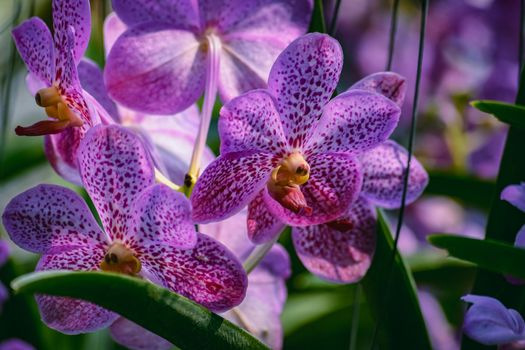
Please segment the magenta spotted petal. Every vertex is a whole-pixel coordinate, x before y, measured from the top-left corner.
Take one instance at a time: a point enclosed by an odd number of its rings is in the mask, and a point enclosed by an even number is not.
[[[361,188],[363,180],[359,163],[352,155],[344,153],[329,153],[325,154],[319,154],[309,157],[307,160],[311,168],[311,173],[310,178],[306,184],[300,187],[308,204],[312,209],[311,214],[299,213],[295,213],[290,210],[285,208],[265,192],[264,199],[269,211],[286,224],[294,226],[304,226],[324,223],[335,219],[344,214],[352,202],[356,200]]]
[[[85,128],[68,128],[60,133],[52,135],[46,135],[44,138],[44,151],[50,164],[58,174],[68,181],[78,185],[83,185],[78,170],[78,164],[77,153],[80,142],[83,138],[86,132]]]
[[[269,210],[264,198],[266,194],[266,190],[262,190],[248,205],[248,210],[247,227],[248,235],[251,241],[256,244],[259,244],[267,242],[273,239],[280,234],[285,227],[285,224]]]
[[[356,154],[373,148],[388,139],[397,125],[400,115],[400,108],[390,100],[378,94],[359,90],[351,90],[336,97],[325,106],[321,120],[310,136],[306,146],[307,152],[345,152],[350,148]]]
[[[376,205],[386,208],[399,208],[401,205],[402,194],[404,185],[404,173],[407,162],[408,154],[405,149],[393,141],[388,140],[381,145],[363,154],[361,159],[364,176],[362,191],[364,196]],[[412,203],[419,197],[428,183],[428,174],[416,158],[412,158],[407,191],[406,204]]]
[[[287,147],[280,117],[276,109],[274,98],[265,90],[253,90],[231,101],[221,109],[219,123],[219,133],[221,136],[221,154],[247,150],[252,150],[277,154],[286,152]]]
[[[191,196],[191,201],[193,210],[192,217],[197,223],[205,223],[226,218],[239,211],[250,202],[266,183],[272,170],[276,165],[272,155],[268,153],[257,152],[228,153],[221,156],[206,168],[204,172],[199,178]]]
[[[348,89],[348,91],[355,89],[363,90],[377,93],[386,97],[393,101],[400,107],[402,106],[405,98],[407,86],[405,78],[398,74],[393,72],[380,72],[369,75],[357,82]]]
[[[196,246],[192,249],[180,250],[164,244],[153,244],[137,249],[144,268],[167,288],[187,297],[214,311],[224,311],[238,305],[244,298],[247,285],[246,275],[242,266],[231,252],[222,245],[205,235],[199,234]]]
[[[148,188],[141,193],[133,207],[133,221],[129,229],[134,231],[133,240],[142,238],[149,241],[162,241],[177,248],[190,248],[194,247],[197,241],[197,236],[190,215],[191,208],[189,202],[182,193],[174,191],[161,183]]]
[[[282,50],[293,40],[306,31],[313,7],[311,0],[277,0],[221,1],[200,0],[195,2],[171,0],[156,2],[145,0],[113,0],[113,8],[129,29],[117,40],[108,57],[106,80],[110,94],[120,103],[132,109],[155,114],[172,114],[180,111],[197,101],[204,91],[205,61],[219,61],[220,67],[216,76],[211,76],[208,82],[218,86],[220,96],[225,102],[249,90],[265,87],[271,65]],[[217,42],[218,50],[209,50],[209,41]]]
[[[66,250],[76,246],[95,245],[106,239],[84,201],[73,191],[60,186],[52,185],[40,185],[22,193],[9,202],[2,216],[3,223],[12,241],[24,249],[37,253],[45,254],[54,251]]]
[[[525,323],[522,317],[516,310],[508,309],[498,300],[490,297],[474,295],[467,295],[462,298],[464,302],[472,303],[465,316],[463,327],[463,331],[472,339],[485,345],[498,345],[507,344],[516,341],[525,340]]]
[[[159,336],[126,319],[121,317],[110,326],[110,332],[111,336],[118,344],[122,345],[131,350],[167,350],[173,348],[173,344]]]
[[[68,43],[67,32],[71,27],[73,30],[75,43],[73,48],[74,60],[78,63],[82,57],[88,45],[91,28],[90,6],[88,0],[53,0],[52,4],[54,35],[54,39],[57,49],[68,48]]]
[[[296,251],[301,261],[310,272],[324,279],[338,283],[355,283],[363,277],[370,266],[375,249],[375,229],[376,223],[375,210],[366,199],[361,198],[355,202],[346,215],[335,221],[326,224],[306,227],[293,227],[292,236]]]
[[[118,315],[93,304],[76,299],[43,295],[37,295],[36,298],[43,321],[51,328],[67,334],[75,334],[91,332],[108,327],[112,322],[118,318]],[[56,254],[42,256],[37,267],[37,271],[54,270],[81,270],[85,271],[98,270],[100,262],[103,261],[105,252],[102,246],[85,246],[77,248],[71,246],[69,250]]]
[[[91,129],[83,141],[79,149],[79,168],[84,185],[94,204],[99,214],[106,232],[112,239],[123,239],[127,229],[127,225],[132,207],[142,190],[149,186],[154,184],[154,173],[152,161],[149,154],[144,148],[137,136],[124,128],[115,125],[106,127],[100,125]]]
[[[315,126],[322,113],[322,109],[331,97],[336,87],[342,67],[343,56],[341,47],[337,41],[324,34],[313,33],[305,35],[288,46],[277,59],[272,68],[268,82],[268,89],[276,98],[278,111],[281,115],[283,126],[288,143],[293,147],[301,147],[305,142],[308,131]]]

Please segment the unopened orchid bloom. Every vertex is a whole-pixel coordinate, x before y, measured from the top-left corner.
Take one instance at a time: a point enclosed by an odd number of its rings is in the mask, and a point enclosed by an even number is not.
[[[525,323],[522,316],[515,309],[508,309],[498,300],[487,296],[467,295],[461,298],[464,301],[473,304],[467,311],[464,318],[463,331],[468,337],[484,345],[506,345],[507,350],[512,348],[511,344],[525,340]]]
[[[79,148],[79,168],[84,185],[102,221],[103,230],[100,229],[85,202],[71,190],[56,185],[39,185],[15,197],[7,206],[3,215],[3,223],[11,239],[22,248],[42,255],[36,270],[100,270],[121,273],[149,280],[187,297],[215,311],[224,311],[239,304],[244,298],[247,282],[245,273],[235,256],[215,240],[196,232],[190,217],[189,201],[181,194],[155,182],[152,160],[137,135],[117,125],[109,126],[98,125],[88,131]],[[109,326],[118,319],[118,315],[90,303],[68,298],[38,295],[37,300],[43,320],[47,325],[64,333],[73,334],[93,331]],[[117,336],[127,334],[128,325],[121,320],[112,331]],[[127,340],[116,339],[123,343]]]
[[[404,175],[409,154],[403,147],[391,140],[387,140],[359,156],[363,175],[363,183],[358,200],[340,217],[324,224],[292,228],[292,238],[298,256],[308,270],[321,278],[338,283],[355,283],[363,277],[370,266],[375,249],[376,207],[392,209],[401,207]],[[351,87],[349,91],[367,91],[383,95],[401,107],[403,102],[406,88],[405,79],[397,74],[389,72],[382,72],[368,76]],[[407,191],[406,204],[412,203],[419,197],[428,183],[428,175],[418,160],[412,157]]]
[[[45,135],[45,152],[53,168],[67,180],[79,184],[81,182],[78,174],[76,154],[80,141],[88,128],[108,118],[107,112],[90,95],[83,91],[78,78],[77,66],[83,55],[88,44],[91,27],[89,0],[53,0],[53,38],[49,29],[40,18],[34,17],[25,21],[13,30],[13,37],[18,50],[29,71],[28,86],[31,93],[35,95],[35,102],[43,108],[49,119],[38,122],[28,127],[17,127],[15,131],[19,135],[33,136]]]
[[[282,322],[280,318],[287,295],[285,281],[291,274],[290,260],[287,252],[281,245],[275,244],[268,253],[248,276],[248,286],[245,298],[241,304],[223,314],[226,318],[247,330],[268,345],[271,349],[278,350],[282,348],[283,338]],[[209,235],[227,246],[242,261],[246,261],[255,248],[254,244],[249,241],[246,230],[247,210],[243,211],[221,222],[202,225],[199,225],[199,231]]]
[[[205,170],[195,186],[191,199],[194,221],[203,223],[221,220],[235,214],[248,204],[248,227],[250,238],[256,243],[268,242],[279,234],[284,224],[295,226],[306,226],[324,223],[342,217],[358,197],[362,186],[363,172],[358,156],[386,141],[398,122],[400,110],[395,103],[381,95],[363,90],[350,90],[329,101],[337,85],[343,60],[341,47],[337,41],[325,34],[313,33],[297,39],[278,57],[271,70],[267,90],[254,90],[232,100],[222,108],[219,123],[219,132],[221,139],[221,156]]]
[[[204,94],[200,128],[188,173],[187,186],[192,187],[201,166],[201,153],[205,145],[215,99],[218,91],[224,103],[250,89],[265,88],[271,65],[282,50],[293,40],[306,32],[313,8],[312,0],[237,0],[233,1],[213,0],[169,0],[160,2],[151,0],[113,0],[113,7],[116,13],[129,28],[115,43],[109,54],[105,71],[105,80],[111,96],[125,107],[150,114],[171,114],[182,111],[194,103]]]

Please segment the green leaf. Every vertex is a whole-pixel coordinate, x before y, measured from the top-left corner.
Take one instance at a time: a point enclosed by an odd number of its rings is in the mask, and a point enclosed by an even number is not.
[[[482,209],[490,209],[492,200],[496,191],[496,185],[494,181],[485,180],[472,176],[460,174],[454,174],[436,171],[429,172],[430,179],[429,184],[425,190],[425,194],[432,194],[453,197],[464,202],[466,204]]]
[[[521,128],[525,128],[525,107],[513,104],[506,103],[498,101],[488,100],[479,100],[477,101],[472,101],[471,105],[481,111],[492,115],[502,122],[506,123],[513,126]]]
[[[321,0],[315,0],[314,5],[314,7],[312,17],[308,31],[309,32],[314,32],[325,33],[327,32],[325,20],[324,15],[323,5],[323,1]]]
[[[77,298],[89,301],[108,309],[112,310],[126,318],[159,335],[181,348],[188,349],[268,349],[265,345],[245,331],[187,298],[171,292],[161,287],[140,279],[118,274],[98,272],[46,271],[27,274],[13,281],[11,285],[16,292],[23,293],[37,293]]]
[[[401,255],[397,251],[391,267],[391,257],[393,246],[392,235],[381,211],[378,211],[378,228],[376,252],[371,266],[362,283],[367,301],[376,322],[380,322],[379,337],[380,349],[405,349],[408,343],[414,349],[432,349],[428,334],[419,304],[414,281]],[[388,275],[390,268],[392,274],[389,288],[386,292]]]
[[[435,246],[447,250],[451,256],[476,264],[485,269],[499,273],[525,279],[525,269],[522,268],[525,266],[525,249],[518,248],[506,243],[490,240],[481,240],[455,235],[440,234],[434,235],[428,237],[429,242]]]

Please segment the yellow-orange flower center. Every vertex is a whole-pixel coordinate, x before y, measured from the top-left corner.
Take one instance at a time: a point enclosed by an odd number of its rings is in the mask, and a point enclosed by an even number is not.
[[[121,273],[129,275],[134,275],[138,274],[141,270],[141,263],[134,254],[133,251],[128,248],[123,244],[119,242],[114,242],[110,247],[106,253],[103,260],[100,264],[100,267],[103,271],[107,271]]]
[[[311,209],[308,205],[300,188],[300,186],[304,184],[308,181],[310,174],[310,166],[299,152],[294,152],[284,159],[279,166],[274,169],[268,182],[268,191],[270,195],[284,207],[296,213],[305,212],[307,215],[311,213]]]

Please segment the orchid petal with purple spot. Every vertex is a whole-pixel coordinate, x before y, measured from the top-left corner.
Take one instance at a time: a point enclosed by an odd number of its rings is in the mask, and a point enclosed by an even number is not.
[[[334,39],[324,34],[312,33],[301,37],[293,42],[281,53],[272,67],[268,82],[268,88],[277,100],[277,108],[282,118],[284,131],[289,143],[292,147],[301,147],[306,140],[308,131],[316,125],[321,116],[323,106],[328,102],[337,84],[342,67],[342,50],[340,44]]]
[[[55,44],[60,51],[60,48],[68,47],[68,32],[72,27],[74,34],[74,45],[73,50],[75,62],[79,62],[83,55],[87,47],[91,30],[91,16],[89,0],[53,0],[52,4],[54,35]]]
[[[307,153],[328,152],[346,152],[359,153],[370,149],[387,140],[399,121],[400,111],[399,107],[390,100],[381,95],[360,90],[352,90],[339,95],[324,107],[323,114],[316,128],[312,131],[305,148]]]
[[[136,201],[141,191],[147,187],[154,184],[154,171],[152,161],[149,154],[144,148],[138,137],[132,132],[116,125],[108,126],[99,125],[91,129],[81,143],[78,153],[80,174],[84,185],[94,204],[99,214],[106,232],[113,239],[123,239],[125,234],[132,206]]]
[[[364,175],[363,188],[362,186],[363,195],[373,203],[384,208],[399,208],[401,205],[402,195],[404,184],[404,174],[408,159],[408,154],[405,149],[393,141],[389,140],[379,146],[363,154],[361,158],[362,167]],[[418,198],[428,184],[428,174],[416,158],[412,158],[410,172],[410,177],[408,182],[406,203],[410,204]]]
[[[56,172],[66,180],[78,185],[83,185],[78,170],[78,165],[77,152],[80,142],[83,138],[86,132],[84,128],[68,128],[58,134],[48,135],[44,136],[44,151],[50,164]]]
[[[178,248],[190,248],[194,247],[197,241],[197,236],[194,225],[191,220],[191,210],[189,202],[182,193],[173,190],[162,184],[157,184],[144,190],[136,200],[133,208],[132,223],[129,231],[126,235],[126,241],[142,240],[151,241],[161,241]]]
[[[271,197],[265,189],[264,199],[269,211],[273,213],[277,218],[287,224],[294,226],[304,226],[323,223],[333,220],[343,215],[351,204],[356,200],[361,188],[363,179],[359,163],[352,155],[345,153],[328,153],[313,155],[307,159],[310,166],[310,177],[307,183],[301,186],[301,190],[305,198],[307,203],[312,209],[311,214],[301,213],[295,213],[290,210],[285,208]]]
[[[197,100],[204,90],[206,66],[206,56],[199,42],[193,33],[173,28],[171,25],[160,23],[150,23],[131,28],[118,38],[109,54],[105,70],[105,81],[110,95],[122,105],[143,112],[157,114],[170,114],[182,111],[187,108]]]
[[[34,17],[25,21],[14,29],[12,33],[14,41],[18,50],[30,73],[48,86],[52,84],[55,72],[55,59],[53,41],[51,34],[46,24],[40,18]]]
[[[195,248],[182,250],[162,243],[151,244],[136,248],[144,268],[167,288],[189,298],[214,311],[223,311],[238,305],[244,298],[247,285],[246,275],[240,263],[231,252],[219,243],[203,234],[198,234],[198,240]]]
[[[219,123],[219,132],[221,140],[221,154],[241,151],[252,150],[277,154],[286,152],[286,142],[280,118],[275,106],[274,98],[265,90],[255,90],[247,93],[236,98],[231,101],[221,109]]]
[[[348,211],[346,215],[332,222],[320,225],[314,225],[306,227],[293,227],[292,236],[296,251],[301,261],[310,272],[324,279],[338,283],[355,283],[363,277],[370,266],[375,249],[375,231],[376,221],[375,210],[366,199],[360,197]]]
[[[391,72],[379,72],[370,75],[357,82],[348,89],[348,91],[355,89],[364,90],[370,92],[374,92],[384,96],[391,100],[400,107],[402,106],[405,98],[407,86],[405,78],[397,73]]]
[[[282,232],[286,225],[281,221],[271,212],[269,210],[264,200],[265,192],[267,190],[263,190],[249,203],[248,208],[247,228],[249,237],[252,242],[256,244],[259,244],[267,242],[273,239]]]
[[[192,215],[194,222],[205,223],[226,218],[238,212],[251,201],[267,182],[273,169],[277,164],[272,154],[258,152],[238,152],[236,153],[228,153],[221,156],[207,167],[195,185],[191,198],[193,211]]]
[[[92,246],[106,241],[103,234],[86,204],[75,192],[60,186],[52,185],[39,185],[22,193],[10,201],[3,214],[3,223],[12,241],[24,249],[38,253],[46,253],[83,246]]]
[[[126,319],[121,317],[110,326],[110,332],[111,336],[118,344],[122,345],[131,350],[167,350],[173,348],[173,344],[159,336]]]

